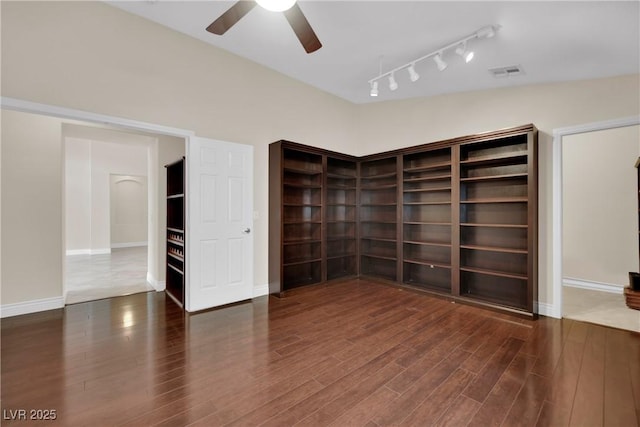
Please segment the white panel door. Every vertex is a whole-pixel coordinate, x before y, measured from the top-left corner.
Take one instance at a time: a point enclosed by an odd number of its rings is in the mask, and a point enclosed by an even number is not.
[[[191,137],[187,147],[186,163],[187,171],[187,242],[186,311],[196,311],[252,298],[253,291],[253,147],[251,146]]]

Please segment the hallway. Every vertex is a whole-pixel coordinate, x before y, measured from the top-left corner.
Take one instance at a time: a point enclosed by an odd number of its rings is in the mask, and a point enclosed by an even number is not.
[[[147,246],[113,249],[111,254],[97,255],[75,255],[66,257],[66,273],[65,277],[66,295],[65,304],[71,304],[155,290],[146,282],[147,264]]]

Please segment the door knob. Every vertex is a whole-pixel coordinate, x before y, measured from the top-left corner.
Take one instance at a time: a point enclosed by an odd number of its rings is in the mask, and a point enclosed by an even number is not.
[[[251,230],[250,228],[245,228],[243,231],[243,233],[248,234],[252,231]]]

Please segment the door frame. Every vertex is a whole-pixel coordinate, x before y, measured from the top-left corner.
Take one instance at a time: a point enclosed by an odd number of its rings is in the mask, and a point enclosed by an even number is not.
[[[185,140],[185,149],[190,137],[195,136],[195,131],[165,126],[156,124],[96,113],[52,105],[39,103],[8,97],[0,97],[0,108],[27,113],[72,120],[76,120],[121,128],[182,138]],[[61,308],[65,306],[65,292],[64,277],[61,277],[62,294],[56,304],[48,305],[45,309]],[[63,215],[62,234],[62,257],[60,261],[64,267],[65,247],[65,226]],[[158,248],[148,247],[148,254],[157,255]],[[164,290],[163,286],[157,287],[157,281],[151,285],[158,291]],[[148,270],[147,272],[147,282],[152,276]],[[64,192],[63,194],[63,210],[64,208]]]
[[[640,115],[610,120],[554,129],[553,134],[552,159],[552,184],[551,199],[552,219],[551,265],[553,303],[540,313],[555,318],[562,318],[562,293],[563,279],[562,256],[563,244],[562,240],[563,232],[562,218],[563,214],[563,196],[562,145],[564,136],[637,125],[640,125]]]

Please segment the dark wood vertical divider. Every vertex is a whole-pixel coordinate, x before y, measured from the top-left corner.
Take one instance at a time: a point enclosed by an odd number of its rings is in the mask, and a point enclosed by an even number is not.
[[[270,292],[279,295],[298,287],[341,278],[361,276],[408,287],[473,304],[531,317],[536,315],[537,285],[537,224],[538,196],[537,132],[533,124],[519,127],[432,143],[358,158],[286,141],[270,144],[270,193],[269,272]]]
[[[451,159],[452,165],[451,172],[452,176],[451,205],[451,279],[451,295],[460,297],[460,255],[459,251],[460,239],[460,148],[457,144],[451,147]]]
[[[396,208],[396,252],[397,256],[396,271],[397,282],[402,283],[404,282],[404,267],[402,261],[404,257],[403,228],[404,204],[398,201]],[[396,155],[396,174],[398,181],[396,188],[396,200],[401,201],[403,200],[403,188],[402,181],[404,165],[404,159],[402,155]]]

